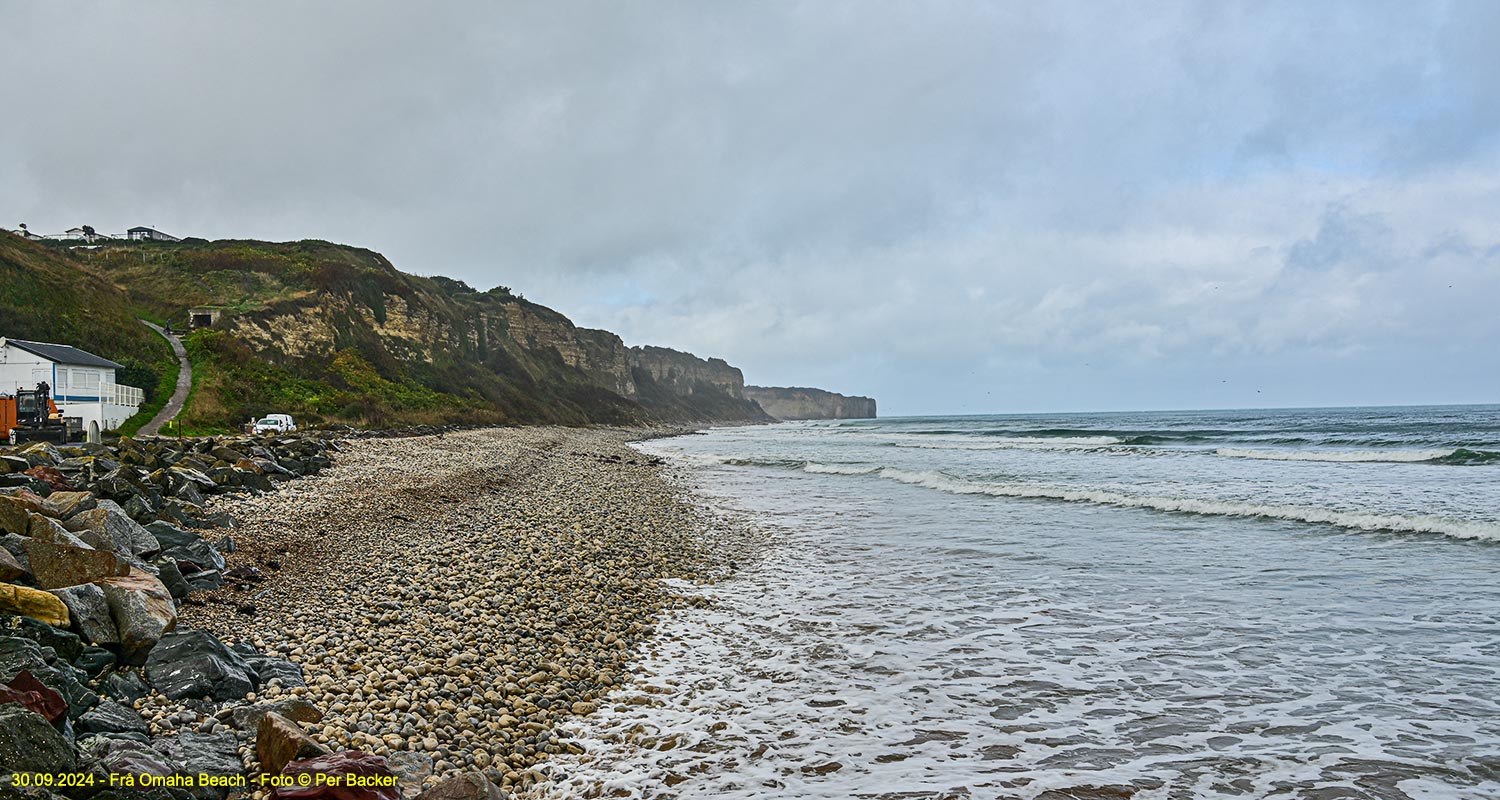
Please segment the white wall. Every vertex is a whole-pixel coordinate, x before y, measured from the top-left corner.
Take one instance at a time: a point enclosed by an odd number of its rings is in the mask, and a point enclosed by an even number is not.
[[[3,351],[0,351],[0,393],[13,394],[19,389],[33,389],[38,380],[46,380],[50,385],[53,381],[52,363],[17,347],[7,344]]]

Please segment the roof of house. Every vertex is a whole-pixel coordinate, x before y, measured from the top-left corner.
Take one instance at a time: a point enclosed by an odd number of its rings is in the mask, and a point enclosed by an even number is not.
[[[128,232],[150,232],[161,233],[158,230],[145,226],[137,226],[128,229]]]
[[[123,365],[95,355],[71,346],[12,339],[3,339],[4,342],[53,362],[62,364],[122,369]]]

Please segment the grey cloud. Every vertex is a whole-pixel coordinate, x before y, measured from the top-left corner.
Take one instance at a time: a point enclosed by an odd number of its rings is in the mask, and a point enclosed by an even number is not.
[[[884,411],[1395,401],[1418,398],[1404,374],[1445,380],[1453,400],[1493,399],[1500,387],[1489,346],[1500,326],[1473,308],[1500,296],[1491,249],[1500,244],[1499,74],[1492,42],[1500,31],[1493,5],[1474,3],[1062,4],[929,3],[405,4],[378,2],[219,4],[6,2],[0,36],[3,224],[120,229],[143,222],[203,237],[322,238],[372,247],[406,270],[512,287],[587,324],[619,331],[626,339],[727,357],[757,382],[815,384],[881,396]],[[1265,375],[1264,394],[1226,395],[1198,369]],[[1489,360],[1489,378],[1455,378],[1463,358]]]

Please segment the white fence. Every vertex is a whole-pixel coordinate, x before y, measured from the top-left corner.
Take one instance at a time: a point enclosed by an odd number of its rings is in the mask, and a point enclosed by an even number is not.
[[[101,397],[104,402],[127,406],[140,406],[144,401],[144,393],[142,389],[126,385],[110,383],[101,385]]]

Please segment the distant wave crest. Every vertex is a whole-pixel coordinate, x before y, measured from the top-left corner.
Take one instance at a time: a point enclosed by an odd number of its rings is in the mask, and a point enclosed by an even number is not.
[[[1218,456],[1263,460],[1288,461],[1371,463],[1424,463],[1467,466],[1500,463],[1500,452],[1467,449],[1405,450],[1319,451],[1273,450],[1230,448],[1220,448],[1215,451]]]

